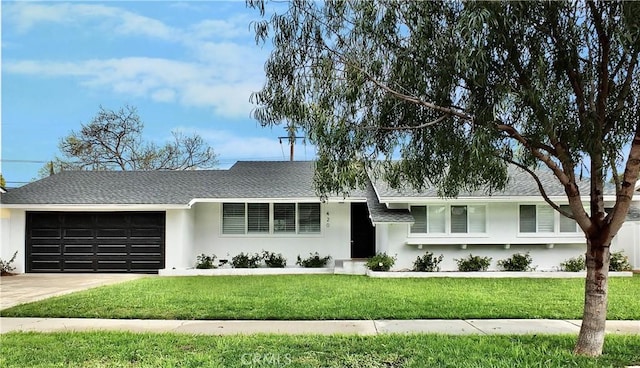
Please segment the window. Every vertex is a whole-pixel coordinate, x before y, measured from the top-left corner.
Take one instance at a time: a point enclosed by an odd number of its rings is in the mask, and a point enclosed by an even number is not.
[[[274,204],[264,203],[223,203],[222,212],[222,234],[260,234],[281,233],[317,234],[321,232],[321,220],[320,203],[278,203]]]
[[[320,203],[302,203],[298,204],[299,222],[299,233],[320,233]]]
[[[450,206],[449,212],[446,205],[435,205],[433,206],[411,206],[410,210],[415,220],[414,224],[411,227],[410,232],[420,234],[420,233],[443,234],[447,233],[446,220],[447,222],[447,212],[449,213],[450,227],[450,233],[486,233],[486,207],[481,205],[471,206]]]
[[[555,232],[555,210],[549,206],[543,205],[520,205],[519,212],[520,233],[551,233]]]
[[[446,211],[446,206],[428,206],[428,225],[430,233],[446,233],[446,221],[445,217]]]
[[[223,203],[223,234],[245,234],[245,203]]]
[[[411,230],[410,228],[411,233],[427,233],[427,211],[426,213],[427,206],[411,206],[410,210],[411,214],[414,218],[415,222],[411,226]]]
[[[466,206],[451,206],[451,233],[467,233],[467,210]]]
[[[248,227],[248,233],[269,233],[269,203],[250,203],[247,205],[248,221],[247,225]]]
[[[578,228],[577,229],[577,224],[575,220],[567,217],[561,214],[559,214],[560,220],[559,229],[560,227],[560,232],[576,232]],[[561,205],[560,208],[563,211],[572,214],[572,211],[569,205]]]
[[[296,233],[295,219],[296,215],[295,212],[295,204],[291,203],[282,203],[278,204],[274,204],[274,233]]]

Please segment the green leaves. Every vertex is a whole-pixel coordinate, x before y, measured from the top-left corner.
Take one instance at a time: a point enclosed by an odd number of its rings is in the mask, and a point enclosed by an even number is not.
[[[265,66],[267,81],[262,90],[251,95],[257,107],[253,116],[264,126],[283,124],[301,127],[319,149],[317,184],[320,194],[343,193],[363,182],[366,172],[378,167],[377,161],[386,160],[382,174],[393,185],[436,186],[442,196],[455,196],[460,190],[481,188],[499,189],[507,183],[505,158],[526,166],[558,166],[556,174],[571,173],[592,162],[605,162],[605,173],[620,163],[620,148],[630,143],[638,122],[634,117],[640,109],[637,75],[638,33],[637,6],[629,3],[535,2],[317,1],[296,0],[289,3],[288,11],[254,23],[257,40],[271,40],[275,46]],[[247,4],[264,15],[264,3],[251,1]],[[599,169],[587,167],[595,180],[601,180]]]

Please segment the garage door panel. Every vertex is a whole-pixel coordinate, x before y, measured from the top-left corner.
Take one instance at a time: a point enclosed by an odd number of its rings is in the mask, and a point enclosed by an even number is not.
[[[156,238],[160,239],[162,237],[163,233],[162,234],[162,229],[154,228],[133,228],[129,231],[131,231],[130,236],[133,238],[139,237],[146,238]]]
[[[47,260],[36,260],[32,262],[33,264],[33,268],[35,268],[37,273],[38,270],[39,271],[59,271],[61,267],[61,262],[59,261]]]
[[[61,249],[59,245],[57,244],[53,245],[39,244],[37,245],[33,245],[31,248],[31,254],[33,255],[44,254],[56,254],[60,255],[61,253]]]
[[[34,231],[32,231],[32,237],[35,238],[56,238],[56,239],[60,237],[60,229],[58,228],[37,228],[39,229],[34,229]]]
[[[92,228],[94,225],[94,217],[85,213],[60,213],[62,225],[66,228],[76,228],[80,229],[85,228]]]
[[[128,236],[128,229],[116,229],[110,228],[108,229],[97,229],[96,232],[96,237],[97,239],[106,238],[125,238],[125,240]]]
[[[89,239],[94,238],[94,233],[93,229],[84,229],[72,228],[68,228],[63,230],[64,232],[64,236],[66,239],[77,238],[82,238]]]
[[[81,244],[75,245],[71,245],[67,244],[64,248],[64,254],[69,256],[77,254],[88,254],[93,255],[94,253],[94,249],[93,245]]]
[[[165,229],[165,212],[107,212],[67,212],[27,212],[27,272],[155,272],[164,267]]]

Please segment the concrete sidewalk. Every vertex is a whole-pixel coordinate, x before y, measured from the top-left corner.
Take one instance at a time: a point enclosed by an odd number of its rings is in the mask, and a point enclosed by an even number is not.
[[[581,320],[515,319],[453,320],[347,320],[325,321],[219,321],[191,320],[140,320],[106,319],[54,318],[0,318],[0,333],[20,331],[56,332],[61,331],[93,331],[98,330],[144,332],[163,332],[210,335],[248,334],[263,333],[286,334],[346,334],[371,335],[397,333],[432,333],[457,335],[474,334],[578,334]],[[607,321],[607,333],[640,334],[640,321]]]

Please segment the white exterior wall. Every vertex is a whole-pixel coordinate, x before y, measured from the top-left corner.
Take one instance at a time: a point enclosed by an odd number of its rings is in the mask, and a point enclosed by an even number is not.
[[[16,269],[12,272],[21,273],[25,273],[25,260],[26,256],[25,249],[26,213],[24,210],[0,208],[0,239],[1,243],[0,250],[0,258],[4,261],[10,260],[14,253],[18,252],[13,265]]]
[[[388,236],[386,241],[377,241],[384,245],[388,254],[398,256],[394,270],[411,269],[416,257],[424,255],[426,251],[432,252],[437,256],[443,254],[444,258],[440,266],[443,271],[453,271],[458,269],[455,259],[463,258],[471,254],[475,255],[492,257],[491,269],[496,271],[498,260],[507,258],[516,253],[530,252],[533,262],[532,266],[537,266],[537,270],[557,270],[561,261],[584,254],[586,249],[583,232],[569,233],[539,234],[519,234],[519,203],[488,203],[486,209],[486,234],[433,234],[420,236],[409,232],[410,224],[388,224]],[[466,245],[466,249],[461,249],[462,244]],[[548,249],[548,244],[553,244],[552,248]],[[455,202],[462,205],[467,203]],[[504,249],[507,244],[509,249]]]
[[[222,235],[222,205],[218,203],[196,203],[192,209],[195,215],[194,230],[194,251],[191,253],[188,266],[193,267],[196,261],[196,256],[203,253],[208,255],[215,254],[219,259],[226,259],[230,262],[232,257],[241,253],[260,253],[264,250],[269,252],[282,253],[287,260],[287,266],[295,266],[298,254],[303,258],[309,257],[309,253],[317,252],[322,256],[330,255],[332,259],[331,267],[335,259],[350,259],[350,203],[321,203],[321,233],[310,235],[285,235],[271,234],[257,235],[253,234],[243,235]]]
[[[628,257],[633,269],[640,270],[640,221],[630,221],[623,224],[617,235],[614,239],[611,249],[612,252],[623,251],[626,256]]]
[[[192,267],[195,261],[194,238],[195,233],[194,228],[194,209],[182,209],[178,210],[166,210],[165,255],[165,269],[182,269]]]

